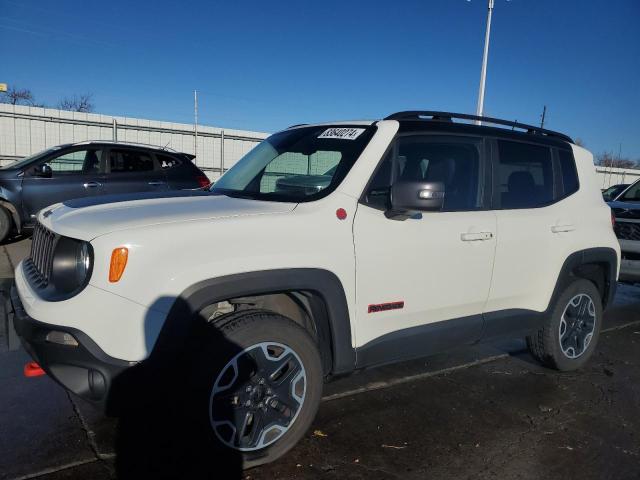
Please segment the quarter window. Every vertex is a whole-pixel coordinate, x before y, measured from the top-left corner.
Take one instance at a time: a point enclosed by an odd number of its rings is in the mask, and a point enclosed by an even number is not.
[[[558,150],[562,179],[564,196],[568,196],[579,190],[579,181],[574,158],[571,152],[567,150]]]
[[[111,150],[109,157],[110,173],[124,173],[145,172],[154,170],[154,162],[151,156],[147,153],[143,151],[129,150]]]
[[[498,140],[499,161],[498,165],[497,180],[500,205],[502,209],[533,208],[549,204],[554,200],[553,179],[553,162],[550,148],[526,143]]]
[[[176,158],[171,156],[161,154],[157,154],[156,156],[158,160],[161,170],[167,170],[173,168],[181,164],[182,162]]]

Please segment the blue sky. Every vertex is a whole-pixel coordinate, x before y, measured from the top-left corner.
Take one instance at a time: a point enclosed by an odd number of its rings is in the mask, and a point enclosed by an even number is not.
[[[432,109],[475,113],[487,4],[486,0],[353,1],[164,1],[59,1],[0,0],[1,81],[31,89],[39,101],[54,105],[61,96],[92,91],[97,112],[189,123],[193,118],[193,89],[199,90],[201,124],[272,132],[295,123],[357,118],[378,118],[403,109]],[[544,104],[549,108],[546,126],[580,138],[595,152],[622,150],[622,155],[640,159],[640,0],[495,0],[484,114],[537,124]]]

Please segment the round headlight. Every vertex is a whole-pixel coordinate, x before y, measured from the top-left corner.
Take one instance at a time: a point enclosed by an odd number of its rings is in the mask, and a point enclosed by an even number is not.
[[[89,242],[74,239],[66,237],[61,237],[57,243],[53,258],[52,271],[52,281],[58,294],[69,294],[82,288],[87,282],[92,270],[93,254],[92,248]]]
[[[81,242],[77,248],[76,265],[76,278],[79,285],[83,284],[90,270],[91,266],[91,255],[90,248],[88,242]]]

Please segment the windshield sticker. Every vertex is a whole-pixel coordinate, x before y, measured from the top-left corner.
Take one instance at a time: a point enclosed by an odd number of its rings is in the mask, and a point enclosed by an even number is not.
[[[363,128],[346,128],[342,127],[340,128],[330,128],[324,131],[318,138],[338,139],[349,140],[355,140],[359,136],[366,130]]]

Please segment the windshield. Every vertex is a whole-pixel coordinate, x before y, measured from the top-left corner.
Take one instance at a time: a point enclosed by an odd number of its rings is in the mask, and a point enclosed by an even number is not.
[[[373,135],[375,128],[368,126],[344,126],[337,127],[316,126],[296,128],[277,133],[266,139],[240,160],[211,187],[210,191],[226,195],[266,200],[294,202],[309,201],[325,196],[337,187],[344,178]]]
[[[615,200],[619,201],[640,202],[640,181],[637,181],[630,187],[623,194]]]
[[[45,156],[54,151],[59,150],[63,146],[57,146],[39,152],[30,156],[24,158],[20,160],[13,162],[2,167],[0,169],[4,170],[13,169],[19,169]]]

